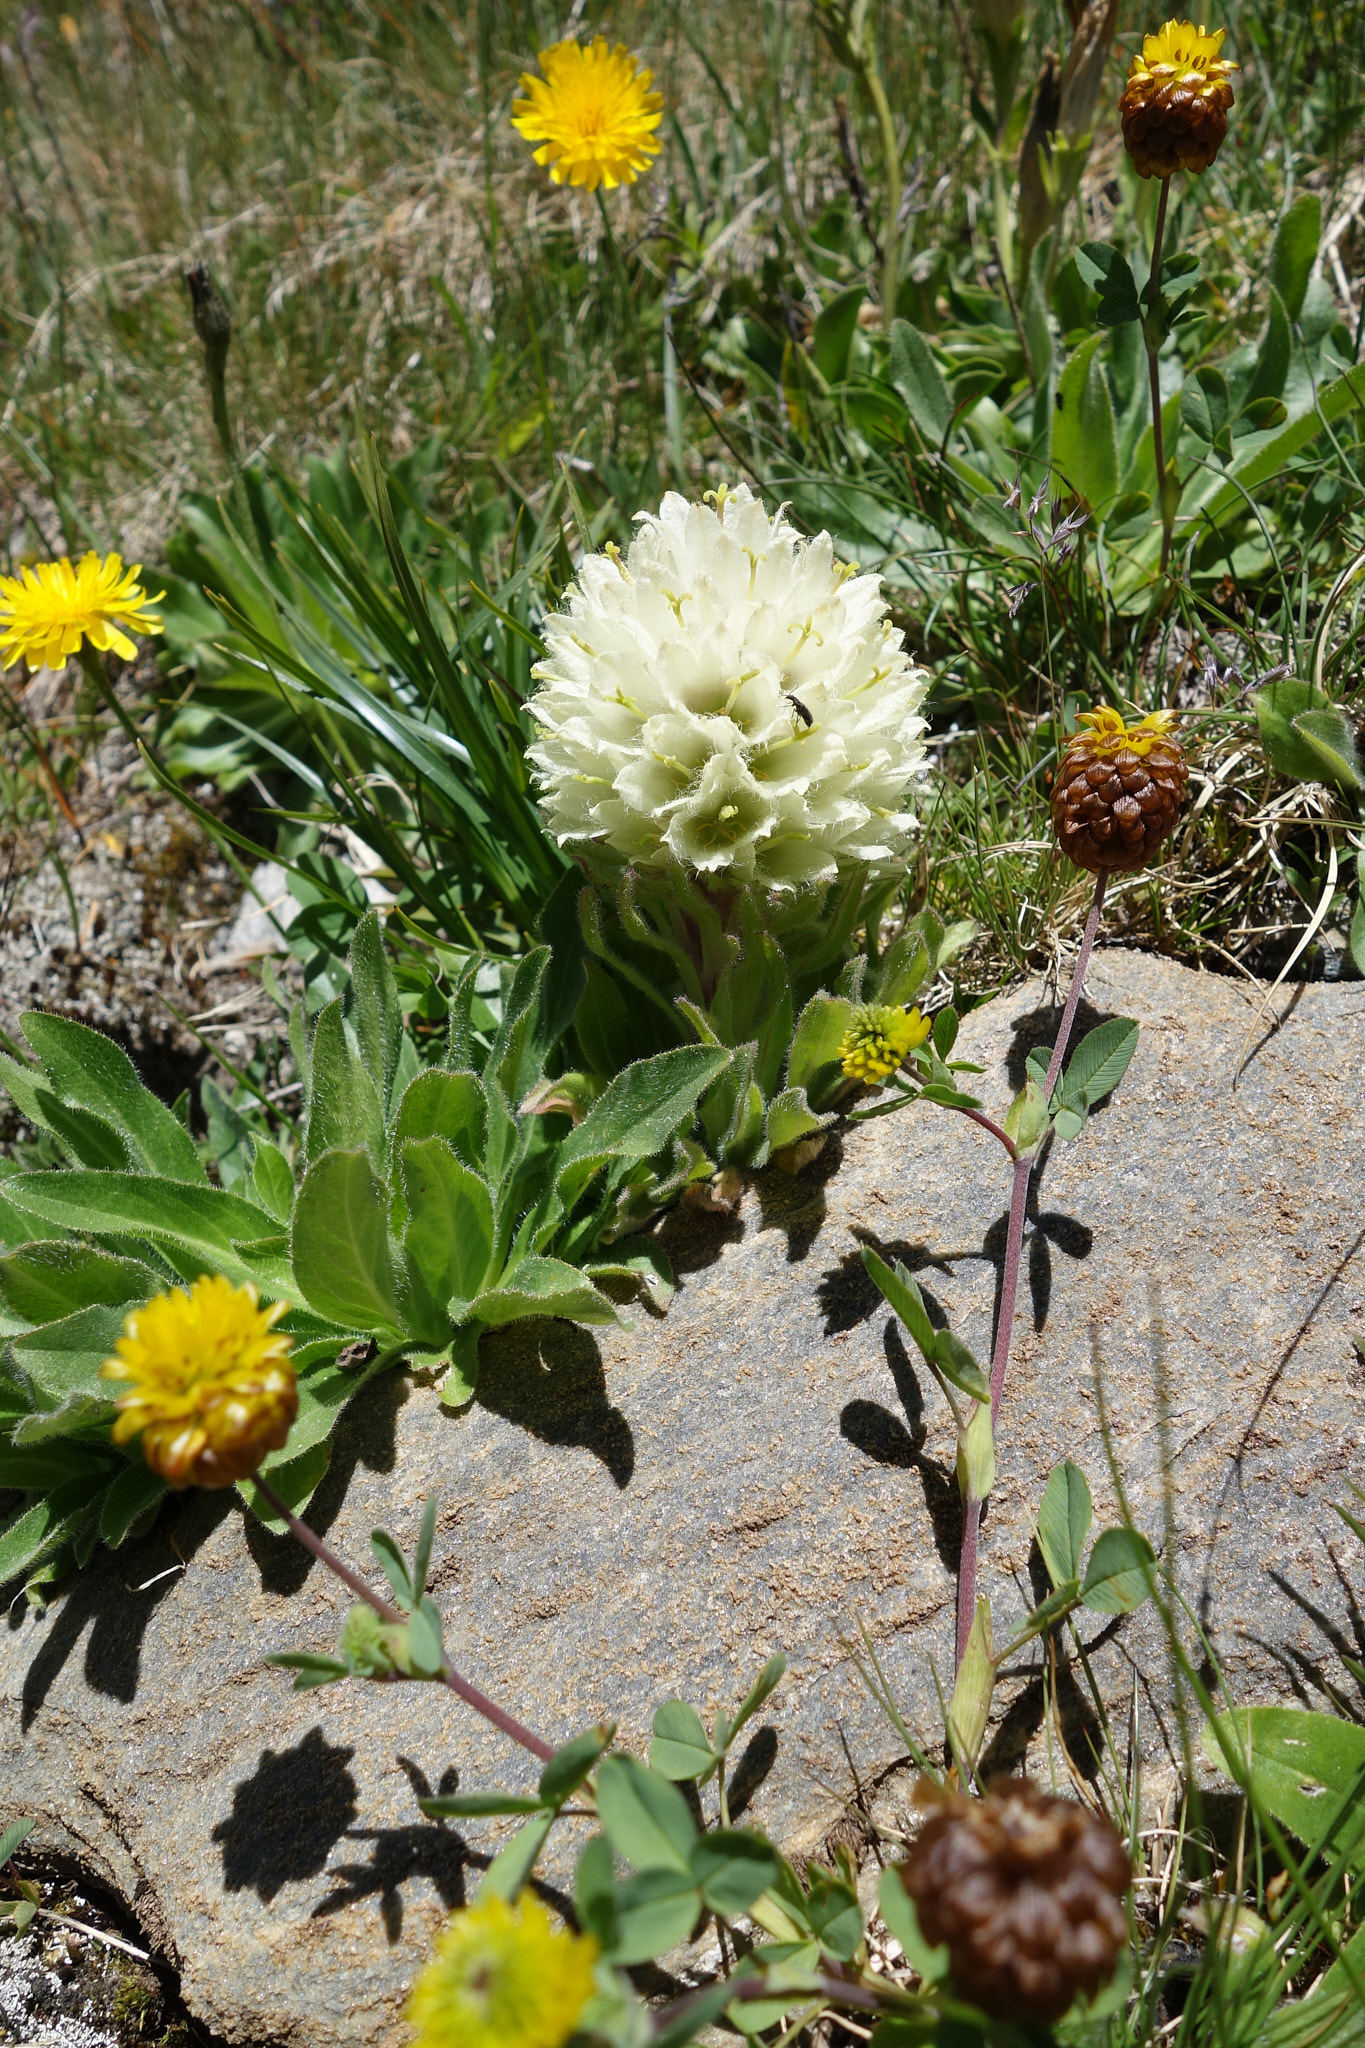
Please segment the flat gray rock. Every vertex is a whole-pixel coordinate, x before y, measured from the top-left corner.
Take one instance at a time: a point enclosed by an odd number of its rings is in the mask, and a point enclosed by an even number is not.
[[[950,1676],[957,1510],[948,1415],[861,1270],[859,1240],[906,1260],[979,1357],[987,1355],[1009,1177],[999,1147],[965,1120],[925,1106],[854,1130],[800,1181],[761,1175],[737,1224],[678,1216],[667,1226],[683,1279],[670,1311],[629,1334],[538,1324],[488,1346],[480,1402],[459,1418],[397,1376],[373,1388],[348,1423],[313,1517],[356,1563],[379,1522],[411,1544],[426,1493],[441,1497],[433,1583],[456,1664],[553,1741],[609,1715],[643,1752],[655,1704],[678,1693],[708,1712],[733,1705],[775,1646],[793,1665],[740,1767],[758,1818],[789,1848],[817,1851],[846,1821],[855,1782],[905,1801],[899,1742],[861,1687],[843,1644],[865,1623],[913,1732],[932,1747],[940,1734],[933,1675]],[[1365,1387],[1351,1337],[1365,1328],[1365,986],[1315,986],[1277,995],[1278,1031],[1259,1021],[1260,991],[1141,955],[1106,950],[1092,965],[1087,1013],[1137,1016],[1142,1043],[1122,1087],[1075,1146],[1054,1148],[1037,1189],[983,1563],[1000,1639],[1028,1604],[1031,1523],[1049,1467],[1069,1455],[1090,1475],[1099,1522],[1115,1512],[1100,1407],[1133,1515],[1158,1544],[1173,1544],[1243,1702],[1292,1696],[1301,1666],[1331,1657],[1323,1626],[1350,1627],[1332,1550],[1353,1561],[1331,1508],[1358,1458]],[[331,1646],[346,1600],[326,1574],[219,1496],[179,1502],[143,1543],[97,1561],[41,1619],[16,1607],[0,1643],[2,1818],[21,1811],[127,1898],[153,1943],[180,1963],[189,2007],[232,2042],[398,2044],[404,1994],[448,1908],[463,1900],[500,1839],[496,1824],[426,1824],[414,1790],[531,1783],[533,1763],[437,1688],[352,1686],[296,1697],[263,1652]],[[1165,1656],[1145,1612],[1112,1627],[1088,1617],[1099,1676],[1126,1717],[1136,1680],[1143,1748],[1158,1760],[1170,1734]],[[980,1092],[998,1110],[1057,1016],[1037,984],[998,998],[965,1021],[960,1050],[988,1067]],[[1008,1688],[994,1758],[1016,1762],[1040,1724],[1041,1687]],[[549,1874],[563,1884],[573,1861],[570,1822]],[[1084,1717],[1077,1695],[1066,1740],[1083,1757]]]

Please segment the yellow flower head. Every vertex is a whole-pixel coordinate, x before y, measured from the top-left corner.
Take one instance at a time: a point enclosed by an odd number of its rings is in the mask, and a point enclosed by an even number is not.
[[[1238,67],[1218,57],[1226,35],[1226,29],[1211,31],[1188,20],[1180,22],[1170,18],[1157,32],[1145,35],[1141,55],[1134,58],[1129,75],[1130,79],[1163,73],[1170,74],[1198,71],[1208,77],[1222,75]]]
[[[573,2033],[583,2008],[593,1991],[593,1968],[598,1946],[592,1938],[555,1930],[543,1905],[525,1893],[514,1907],[501,1898],[485,1895],[467,1909],[455,1913],[412,1992],[406,2016],[416,2031],[416,2048],[561,2048]]]
[[[925,1042],[932,1029],[931,1022],[922,1016],[919,1010],[869,1004],[860,1006],[840,1045],[839,1054],[844,1074],[867,1085],[874,1085],[898,1070],[909,1052]]]
[[[162,619],[146,608],[160,601],[164,593],[150,598],[137,582],[141,565],[125,570],[117,553],[101,559],[92,550],[74,567],[69,559],[24,568],[20,578],[0,577],[0,669],[7,669],[24,657],[31,668],[60,670],[86,639],[98,650],[110,650],[131,659],[137,651],[125,628],[149,634],[161,633]]]
[[[1083,741],[1088,757],[1101,757],[1126,748],[1141,757],[1147,756],[1156,742],[1167,737],[1174,729],[1177,721],[1175,713],[1165,710],[1152,713],[1130,726],[1118,711],[1108,706],[1097,710],[1079,714],[1076,723],[1090,728],[1086,734],[1077,736],[1069,745]]]
[[[534,153],[536,163],[549,167],[552,182],[594,189],[633,183],[659,153],[660,144],[654,134],[662,117],[663,95],[649,91],[653,73],[639,65],[623,44],[612,48],[599,36],[586,48],[569,39],[539,53],[543,80],[523,73],[521,81],[526,97],[513,101],[512,124],[528,142],[543,144]]]
[[[1119,107],[1125,144],[1140,176],[1166,178],[1180,169],[1200,173],[1214,161],[1227,134],[1227,114],[1235,102],[1229,74],[1239,67],[1219,55],[1226,32],[1171,19],[1156,33],[1145,36],[1141,54],[1134,57]]]
[[[120,1444],[141,1433],[145,1461],[173,1487],[226,1487],[258,1470],[267,1452],[284,1446],[299,1406],[295,1377],[288,1355],[293,1339],[272,1327],[288,1306],[284,1301],[262,1310],[252,1284],[235,1287],[225,1277],[204,1275],[187,1292],[177,1287],[130,1311],[113,1357],[102,1368],[103,1377],[133,1382],[132,1390],[119,1398],[112,1439]]]

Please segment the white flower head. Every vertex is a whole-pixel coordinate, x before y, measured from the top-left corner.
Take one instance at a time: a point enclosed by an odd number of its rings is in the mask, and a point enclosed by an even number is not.
[[[668,493],[658,514],[638,514],[638,531],[624,560],[615,552],[586,556],[563,609],[549,618],[530,711],[539,731],[530,751],[547,825],[558,842],[601,866],[657,869],[676,864],[713,879],[789,892],[822,883],[860,864],[882,873],[901,860],[914,821],[907,802],[926,761],[920,708],[931,678],[909,659],[880,594],[880,579],[839,563],[827,532],[807,540],[742,485],[700,505]]]

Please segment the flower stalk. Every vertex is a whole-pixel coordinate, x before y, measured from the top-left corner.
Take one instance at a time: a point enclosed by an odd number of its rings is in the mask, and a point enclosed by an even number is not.
[[[997,1427],[1009,1363],[1022,1259],[1022,1247],[1030,1180],[1037,1152],[1015,1153],[999,1309],[990,1377],[992,1430]],[[1050,1103],[1068,1046],[1100,920],[1109,871],[1098,871],[1092,902],[1043,1090],[1045,1100]],[[956,1668],[962,1665],[976,1612],[980,1518],[983,1501],[970,1493],[964,1499],[964,1526],[958,1578],[956,1622]]]
[[[1168,475],[1165,457],[1160,386],[1159,355],[1165,337],[1161,290],[1161,278],[1164,238],[1170,190],[1170,178],[1160,180],[1160,192],[1147,293],[1147,311],[1142,325],[1148,362],[1150,396],[1153,425],[1153,447],[1162,530],[1161,571],[1166,572],[1169,561],[1178,491],[1175,478]]]
[[[399,1609],[379,1595],[333,1549],[290,1509],[281,1496],[258,1470],[251,1483],[294,1538],[355,1595],[390,1625],[402,1626],[406,1619]],[[555,1753],[552,1747],[452,1668],[446,1659],[439,1674],[443,1683],[472,1709],[537,1758],[547,1763]]]

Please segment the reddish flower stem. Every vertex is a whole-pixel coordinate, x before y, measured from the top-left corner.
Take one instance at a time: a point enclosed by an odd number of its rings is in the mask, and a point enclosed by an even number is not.
[[[949,1105],[997,1138],[1010,1154],[1013,1159],[1016,1155],[1013,1142],[1003,1128],[988,1116],[977,1110],[958,1105]]]
[[[1170,189],[1170,177],[1160,180],[1161,187],[1148,286],[1148,313],[1144,336],[1148,359],[1150,393],[1153,422],[1153,448],[1157,479],[1157,501],[1162,523],[1161,571],[1163,575],[1168,567],[1172,538],[1173,509],[1169,507],[1160,391],[1159,344],[1153,345],[1153,327],[1158,324],[1164,237]]]
[[[1028,1190],[1034,1159],[1031,1155],[1015,1160],[999,1311],[991,1371],[992,1428],[996,1428],[1008,1368],[1019,1281]],[[1100,920],[1109,872],[1103,869],[1097,874],[1094,894],[1044,1087],[1045,1098],[1049,1102],[1064,1060]],[[964,1501],[964,1524],[958,1576],[955,1665],[960,1667],[976,1610],[979,1532],[982,1502],[969,1495]]]
[[[252,1483],[298,1541],[359,1598],[388,1623],[402,1625],[407,1619],[398,1609],[375,1592],[330,1546],[290,1510],[278,1493],[258,1471]],[[555,1752],[550,1746],[445,1663],[441,1675],[443,1682],[470,1707],[542,1762],[550,1761]]]
[[[1071,985],[1049,1067],[1044,1090],[1046,1099],[1050,1102],[1068,1046],[1073,1024],[1098,927],[1106,892],[1109,870],[1100,870],[1097,875],[1092,905],[1084,931]]]

